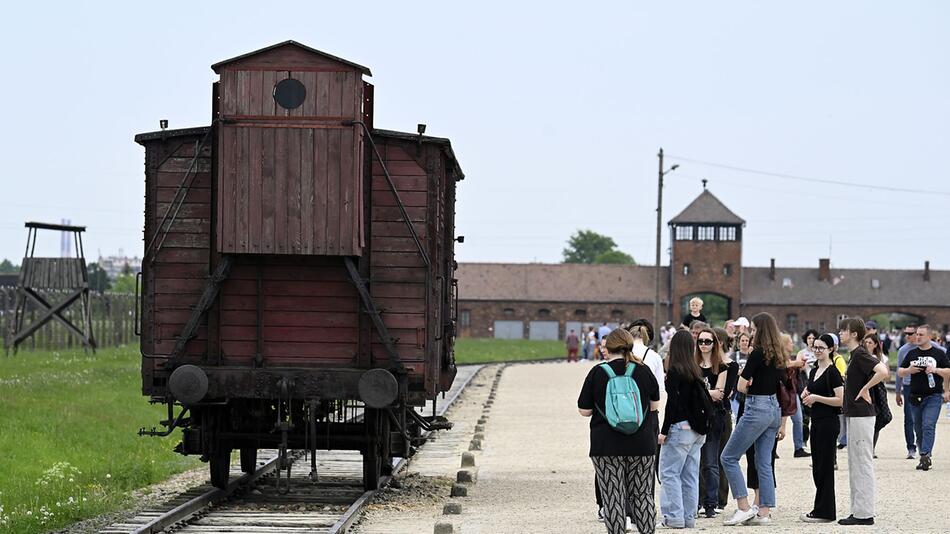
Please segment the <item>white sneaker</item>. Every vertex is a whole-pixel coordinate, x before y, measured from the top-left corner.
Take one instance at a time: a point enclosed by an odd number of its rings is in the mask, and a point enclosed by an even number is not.
[[[597,519],[600,522],[605,522],[604,509],[601,507],[602,508],[598,508]]]
[[[757,514],[750,520],[745,524],[753,526],[768,525],[772,523],[771,515],[770,514],[766,516],[761,516]]]
[[[630,532],[634,531],[634,526],[632,521],[631,518],[627,517],[626,520],[626,526],[625,528],[626,532]]]
[[[753,506],[748,509],[750,510],[742,511],[741,509],[737,509],[731,516],[724,519],[723,524],[726,526],[735,526],[744,524],[754,518],[757,514],[757,508]]]

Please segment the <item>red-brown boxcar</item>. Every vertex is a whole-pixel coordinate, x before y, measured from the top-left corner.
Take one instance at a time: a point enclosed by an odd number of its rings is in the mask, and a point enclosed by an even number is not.
[[[258,448],[354,449],[363,452],[365,487],[373,488],[392,457],[408,455],[421,429],[445,424],[418,415],[414,409],[450,387],[455,374],[453,343],[455,330],[454,229],[455,183],[463,177],[448,139],[372,128],[373,87],[362,79],[369,69],[289,40],[212,66],[221,77],[212,90],[213,121],[209,127],[143,133],[134,137],[146,150],[145,260],[143,264],[141,335],[143,393],[169,407],[165,431],[142,431],[163,436],[182,428],[181,454],[199,454],[209,461],[213,484],[226,485],[231,450],[240,449],[243,470],[252,470]]]

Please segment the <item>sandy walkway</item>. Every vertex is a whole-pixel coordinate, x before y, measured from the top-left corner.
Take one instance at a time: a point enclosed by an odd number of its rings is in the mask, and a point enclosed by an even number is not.
[[[591,364],[510,365],[504,372],[486,429],[485,449],[478,454],[479,478],[467,497],[460,500],[464,507],[462,516],[445,516],[465,534],[536,533],[592,534],[605,532],[603,525],[596,521],[592,482],[593,472],[587,453],[588,443],[587,421],[576,414],[576,395]],[[950,421],[941,415],[933,470],[927,473],[914,470],[915,462],[905,459],[901,413],[891,401],[896,418],[883,432],[878,448],[877,474],[878,486],[878,522],[873,528],[805,525],[797,520],[800,513],[809,510],[814,494],[808,459],[793,459],[791,437],[780,443],[777,467],[778,503],[769,532],[919,532],[946,532],[950,526],[945,514],[947,476],[950,471],[950,455],[941,452],[950,449]],[[842,450],[836,480],[839,514],[848,514],[847,460]],[[411,525],[404,523],[406,530],[386,530],[414,534],[432,532],[434,515],[429,510]],[[720,519],[700,519],[698,529],[710,532],[735,531],[722,526]],[[387,514],[374,514],[371,523],[385,524]],[[403,518],[414,514],[396,513]],[[445,475],[454,475],[454,468]]]

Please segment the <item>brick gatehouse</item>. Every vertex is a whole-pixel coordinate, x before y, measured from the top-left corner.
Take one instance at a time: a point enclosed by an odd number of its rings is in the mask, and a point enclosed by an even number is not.
[[[768,267],[747,267],[742,264],[742,236],[746,223],[706,189],[690,205],[669,221],[672,240],[671,266],[661,268],[661,317],[677,324],[690,297],[698,295],[706,302],[705,314],[712,319],[748,317],[764,310],[773,314],[783,328],[796,333],[812,327],[822,331],[832,330],[841,316],[873,317],[885,324],[900,325],[908,320],[925,321],[942,331],[950,330],[950,271],[932,271],[925,260],[921,270],[833,269],[828,258],[818,259],[815,267],[778,267],[774,259]],[[462,337],[491,337],[545,339],[562,339],[567,331],[589,325],[612,324],[638,317],[652,318],[655,289],[655,270],[653,266],[519,263],[460,263],[457,273],[459,281],[459,332]]]

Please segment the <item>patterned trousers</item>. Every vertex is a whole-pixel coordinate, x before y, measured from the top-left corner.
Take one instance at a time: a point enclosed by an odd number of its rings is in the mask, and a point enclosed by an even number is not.
[[[656,513],[654,496],[655,482],[654,474],[655,456],[605,456],[601,457],[591,457],[603,498],[605,522],[608,534],[624,534],[626,513],[629,508],[633,515],[633,521],[641,534],[653,534],[655,529]]]

